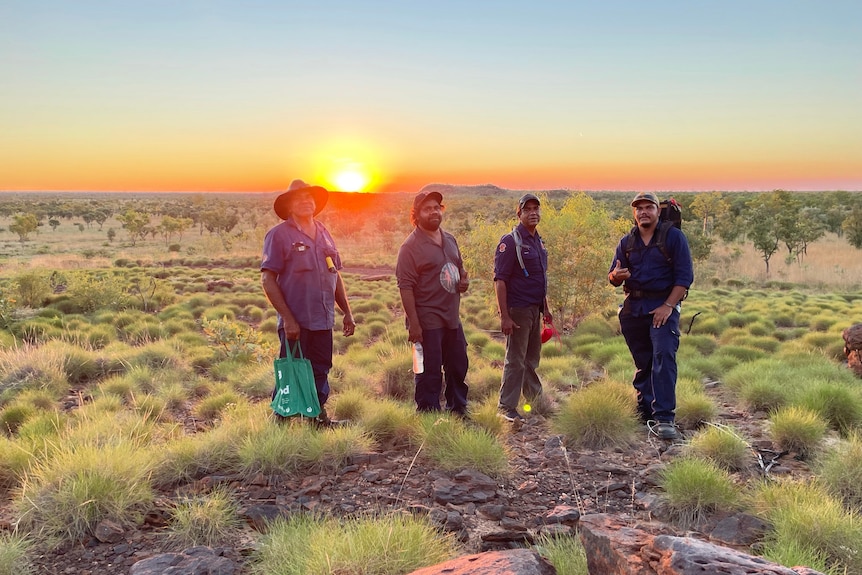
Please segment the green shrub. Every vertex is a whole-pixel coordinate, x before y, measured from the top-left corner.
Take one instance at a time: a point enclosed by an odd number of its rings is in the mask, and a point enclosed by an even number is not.
[[[30,556],[31,550],[35,544],[32,538],[13,532],[4,532],[0,534],[0,575],[29,575],[36,572]]]
[[[27,403],[15,402],[0,409],[0,429],[10,435],[15,434],[21,425],[31,418],[36,414],[36,409],[31,405]]]
[[[710,461],[693,458],[681,458],[673,461],[662,471],[660,485],[664,492],[662,496],[672,517],[682,526],[686,528],[699,525],[710,514],[718,510],[728,511],[741,508],[741,498],[729,474]]]
[[[862,396],[857,388],[838,383],[815,382],[801,393],[798,403],[803,407],[817,413],[833,428],[844,434],[846,434],[862,425]]]
[[[551,424],[555,431],[566,436],[567,444],[598,448],[622,446],[628,445],[633,441],[639,426],[635,410],[635,402],[630,386],[604,381],[590,385],[572,393],[562,406]]]
[[[847,439],[825,453],[816,462],[816,468],[818,479],[832,495],[840,499],[849,508],[862,512],[862,437],[855,431]]]
[[[212,547],[227,543],[232,535],[238,532],[241,522],[238,517],[238,506],[229,491],[223,488],[216,488],[208,494],[182,499],[175,505],[168,527],[168,536],[173,546],[180,549],[201,545]]]
[[[396,514],[374,517],[358,517],[351,521],[342,521],[306,515],[295,514],[287,519],[279,519],[271,524],[260,545],[253,568],[253,574],[305,575],[312,573],[356,573],[381,574],[410,573],[422,567],[433,565],[455,557],[459,551],[453,535],[442,533],[426,519],[413,515]]]
[[[14,287],[17,298],[17,303],[21,306],[33,308],[42,307],[52,291],[49,279],[44,273],[35,271],[29,271],[20,274],[14,278]]]
[[[711,425],[706,427],[703,431],[694,436],[689,443],[689,451],[693,456],[712,461],[721,468],[731,471],[735,471],[743,469],[751,452],[747,443],[733,427]]]
[[[803,456],[810,454],[823,438],[827,428],[826,422],[815,412],[798,406],[788,406],[773,413],[770,418],[770,434],[775,442],[781,449],[795,452]]]

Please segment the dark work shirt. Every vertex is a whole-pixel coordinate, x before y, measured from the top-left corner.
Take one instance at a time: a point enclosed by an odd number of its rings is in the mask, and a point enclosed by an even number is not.
[[[330,256],[339,271],[343,266],[331,235],[323,225],[315,220],[316,236],[314,241],[300,229],[291,218],[270,229],[264,239],[261,270],[269,270],[277,273],[277,281],[286,303],[301,328],[315,331],[332,329],[335,321],[335,294],[337,274],[329,271],[325,257]],[[277,328],[283,329],[283,319],[279,314]]]
[[[460,304],[460,293],[458,289],[463,267],[460,251],[454,236],[442,230],[443,246],[438,246],[426,233],[415,227],[413,232],[405,239],[399,250],[396,267],[397,288],[413,291],[418,316],[422,330],[443,328],[456,329],[460,324],[459,308]]]
[[[666,248],[672,260],[670,264],[656,244],[659,232],[656,230],[649,245],[645,246],[638,233],[636,234],[634,247],[628,257],[627,263],[626,250],[629,239],[628,235],[624,236],[617,246],[614,258],[608,273],[615,268],[615,262],[619,259],[621,267],[628,267],[631,277],[625,281],[625,286],[630,290],[642,290],[652,292],[670,292],[674,286],[690,287],[693,281],[693,265],[687,240],[681,230],[671,226],[666,237]],[[663,296],[658,298],[627,298],[626,305],[630,313],[635,316],[645,315],[666,301]]]
[[[520,222],[516,228],[522,240],[522,257],[524,264],[523,270],[517,256],[516,243],[512,233],[504,235],[500,240],[495,253],[494,268],[494,281],[504,281],[506,285],[507,307],[512,308],[526,307],[543,304],[546,295],[547,283],[546,278],[548,255],[540,236],[537,231],[533,236]]]

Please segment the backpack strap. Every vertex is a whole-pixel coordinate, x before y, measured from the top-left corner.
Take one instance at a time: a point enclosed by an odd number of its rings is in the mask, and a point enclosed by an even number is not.
[[[518,260],[520,266],[524,273],[525,277],[529,277],[529,274],[525,266],[522,253],[522,249],[523,241],[518,231],[517,226],[513,228],[511,234],[515,244],[516,252],[516,256]]]
[[[675,226],[672,221],[661,221],[659,225],[658,236],[656,239],[656,245],[665,258],[668,264],[672,264],[673,259],[667,247],[666,242],[668,234],[670,228]]]

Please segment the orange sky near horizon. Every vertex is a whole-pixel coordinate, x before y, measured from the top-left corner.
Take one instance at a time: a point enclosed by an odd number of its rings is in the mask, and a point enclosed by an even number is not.
[[[761,4],[729,0],[719,6],[611,0],[607,3],[500,0],[490,12],[477,3],[454,0],[389,5],[367,0],[323,0],[314,6],[292,1],[261,0],[253,11],[238,0],[178,4],[162,0],[133,5],[36,0],[0,7],[0,127],[0,191],[279,191],[295,177],[333,189],[415,192],[426,184],[493,185],[509,189],[702,191],[769,190],[862,190],[862,39],[855,28],[862,19],[862,3],[841,0],[825,3]]]

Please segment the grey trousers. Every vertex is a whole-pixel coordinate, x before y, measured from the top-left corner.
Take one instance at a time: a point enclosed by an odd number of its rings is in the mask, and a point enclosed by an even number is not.
[[[501,384],[499,405],[506,409],[516,409],[522,393],[529,402],[542,393],[542,384],[536,372],[541,356],[541,340],[542,314],[538,305],[525,308],[509,308],[509,315],[518,327],[511,335],[507,336],[506,353]]]

